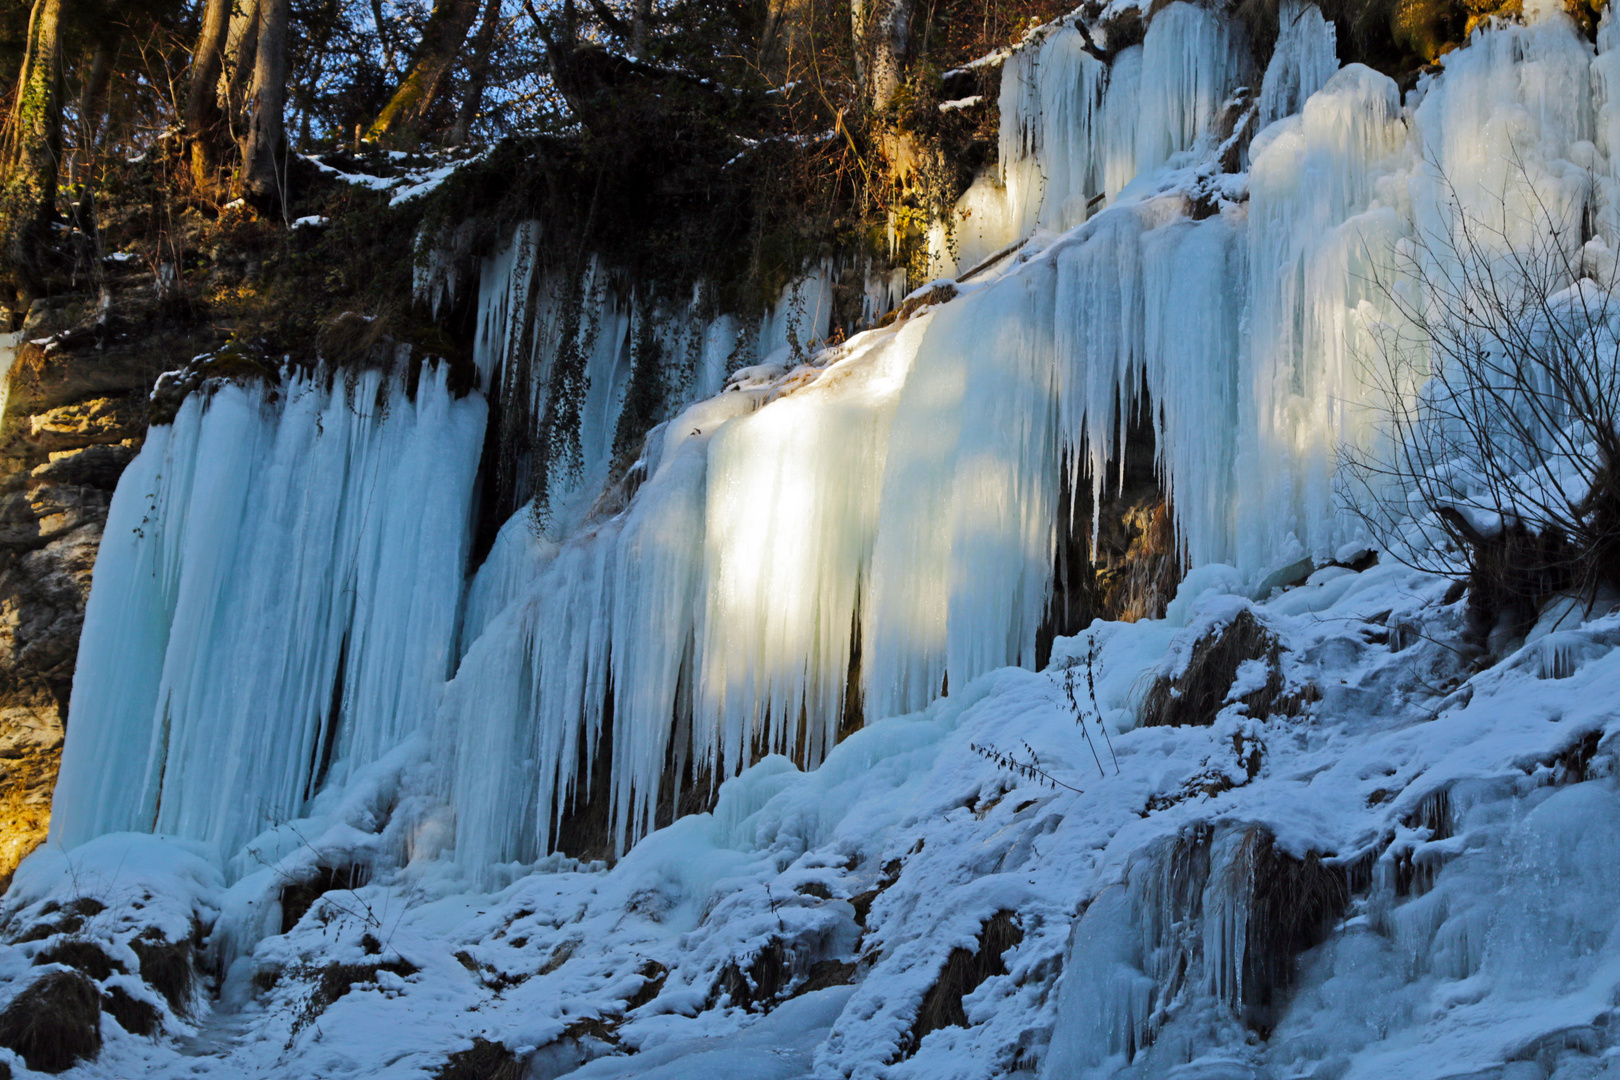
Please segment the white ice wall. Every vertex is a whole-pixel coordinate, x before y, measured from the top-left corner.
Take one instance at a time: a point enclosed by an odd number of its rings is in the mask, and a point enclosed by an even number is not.
[[[615,824],[621,845],[647,827],[661,788],[690,761],[701,776],[726,776],[759,753],[782,751],[813,765],[836,735],[853,673],[869,717],[910,711],[995,666],[1030,663],[1049,588],[1063,456],[1101,499],[1124,446],[1123,414],[1147,388],[1161,470],[1191,562],[1233,562],[1250,581],[1303,555],[1324,561],[1359,533],[1335,486],[1339,449],[1367,441],[1369,324],[1392,316],[1378,284],[1416,222],[1449,220],[1435,192],[1438,170],[1468,172],[1472,191],[1526,190],[1484,158],[1516,149],[1564,221],[1578,214],[1599,104],[1580,94],[1591,52],[1562,21],[1485,33],[1404,108],[1390,79],[1358,65],[1338,71],[1331,27],[1311,5],[1287,4],[1280,46],[1256,98],[1271,122],[1252,143],[1252,172],[1216,189],[1225,203],[1198,221],[1188,215],[1187,183],[1206,183],[1216,113],[1252,71],[1239,32],[1208,10],[1177,2],[1154,18],[1145,41],[1103,64],[1063,25],[1008,60],[1001,96],[1003,173],[970,192],[975,232],[959,247],[976,258],[1031,233],[1038,237],[942,308],[853,341],[809,388],[720,396],[671,422],[657,469],[626,516],[580,534],[566,572],[553,563],[521,602],[524,676],[469,664],[457,679],[444,720],[474,740],[497,712],[543,779],[513,783],[535,801],[520,825],[478,783],[487,758],[469,750],[456,763],[465,860],[532,858],[546,848],[547,823],[584,792],[577,747],[604,737],[603,703],[611,685]],[[862,655],[852,670],[853,626]]]
[[[485,420],[481,398],[452,398],[443,368],[428,368],[413,400],[375,371],[332,385],[294,375],[273,390],[220,384],[190,396],[171,425],[155,427],[121,482],[111,508],[87,610],[51,831],[52,841],[69,846],[110,831],[156,831],[217,843],[227,855],[265,827],[294,816],[313,791],[325,755],[334,759],[333,774],[378,757],[431,718],[443,680],[451,673],[473,483]]]

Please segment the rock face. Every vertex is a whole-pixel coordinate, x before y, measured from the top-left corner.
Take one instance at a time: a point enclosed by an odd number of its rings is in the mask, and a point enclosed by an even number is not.
[[[67,717],[76,652],[95,558],[116,481],[135,453],[146,426],[146,391],[154,375],[149,357],[114,340],[90,341],[72,325],[79,311],[67,305],[38,308],[30,317],[9,374],[10,393],[0,427],[0,887],[6,884],[19,861],[44,839]]]

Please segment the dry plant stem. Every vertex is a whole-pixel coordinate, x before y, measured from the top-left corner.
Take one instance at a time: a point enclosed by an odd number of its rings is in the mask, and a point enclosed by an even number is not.
[[[1420,569],[1456,577],[1459,568],[1445,556],[1445,549],[1469,551],[1476,584],[1493,573],[1513,578],[1495,584],[1530,604],[1565,588],[1591,601],[1602,586],[1620,584],[1620,326],[1609,279],[1594,281],[1583,261],[1580,228],[1547,204],[1521,161],[1513,162],[1528,210],[1511,208],[1505,194],[1497,196],[1489,220],[1466,205],[1450,180],[1436,170],[1451,226],[1420,230],[1371,284],[1393,317],[1373,329],[1373,355],[1362,364],[1375,391],[1374,418],[1384,440],[1381,448],[1346,451],[1347,476],[1362,496],[1350,504],[1389,551]],[[1408,515],[1407,491],[1429,512],[1443,542],[1437,552],[1409,552],[1396,541]],[[1467,510],[1489,511],[1502,524],[1500,533],[1483,534],[1470,519]]]

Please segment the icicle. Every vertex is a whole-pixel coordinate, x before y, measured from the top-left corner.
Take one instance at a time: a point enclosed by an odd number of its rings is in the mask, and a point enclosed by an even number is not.
[[[705,725],[700,762],[734,773],[760,741],[771,752],[800,753],[816,764],[835,739],[842,715],[852,635],[873,534],[890,414],[907,362],[888,336],[879,336],[851,355],[818,383],[726,426],[710,445],[707,517],[706,604],[697,705]],[[806,726],[803,744],[797,732],[803,715]]]
[[[904,342],[917,356],[897,407],[884,474],[864,637],[868,647],[865,685],[868,714],[881,717],[918,709],[940,693],[947,669],[956,685],[996,666],[1033,662],[1033,641],[1050,569],[1056,474],[1051,327],[1054,273],[1048,263],[1040,271],[1019,273],[936,313],[921,337]]]
[[[1324,18],[1316,5],[1298,0],[1285,0],[1278,9],[1278,36],[1272,56],[1265,73],[1260,94],[1258,124],[1263,127],[1281,118],[1300,112],[1308,98],[1324,85],[1338,69],[1335,26]]]
[[[1590,176],[1573,158],[1591,162],[1596,131],[1592,89],[1592,48],[1560,13],[1536,26],[1505,26],[1476,33],[1469,47],[1448,57],[1444,79],[1438,80],[1415,110],[1413,121],[1424,169],[1414,178],[1412,211],[1421,235],[1445,237],[1456,227],[1455,210],[1460,210],[1476,223],[1479,242],[1525,252],[1553,229],[1561,230],[1566,249],[1577,262]]]
[[[1405,138],[1394,81],[1361,65],[1349,65],[1307,101],[1303,114],[1272,125],[1255,141],[1248,230],[1250,348],[1240,380],[1237,521],[1245,523],[1236,550],[1238,568],[1252,574],[1291,556],[1285,538],[1293,536],[1306,553],[1325,556],[1346,540],[1349,527],[1335,501],[1333,487],[1339,444],[1356,436],[1348,408],[1365,396],[1354,353],[1364,347],[1362,306],[1379,298],[1375,281],[1387,271],[1387,253],[1403,229],[1391,210],[1358,211],[1370,204],[1378,177],[1392,169]]]
[[[51,833],[67,847],[111,830],[159,831],[216,842],[231,852],[263,828],[295,815],[331,771],[373,760],[427,720],[451,666],[474,471],[481,447],[484,409],[480,398],[451,399],[443,367],[425,371],[414,401],[375,371],[359,376],[351,390],[293,376],[274,393],[227,384],[190,397],[171,426],[155,428],[114,497],[87,614]]]
[[[1238,374],[1247,254],[1240,229],[1224,214],[1199,222],[1177,222],[1145,234],[1143,242],[1145,372],[1151,396],[1159,473],[1173,508],[1177,534],[1192,565],[1232,561],[1236,533],[1234,460],[1238,427]]]
[[[1136,173],[1140,176],[1169,160],[1173,153],[1192,147],[1196,139],[1210,129],[1229,93],[1252,76],[1246,43],[1229,20],[1205,8],[1177,0],[1159,12],[1150,23],[1143,44],[1138,121]]]

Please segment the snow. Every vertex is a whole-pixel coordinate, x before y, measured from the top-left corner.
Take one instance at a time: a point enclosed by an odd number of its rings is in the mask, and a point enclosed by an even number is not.
[[[480,272],[476,350],[481,391],[457,400],[436,370],[412,394],[375,371],[332,383],[288,374],[276,388],[209,384],[149,438],[116,494],[90,602],[50,847],[25,862],[0,917],[20,929],[50,902],[106,893],[109,950],[128,945],[126,881],[164,897],[164,927],[203,923],[223,987],[193,1022],[164,1014],[186,1043],[112,1035],[87,1076],[429,1076],[480,1037],[527,1057],[530,1074],[978,1079],[1022,1069],[1048,1077],[1593,1076],[1608,1064],[1620,962],[1614,915],[1620,614],[1558,598],[1529,636],[1476,665],[1461,645],[1466,603],[1370,543],[1342,498],[1340,454],[1375,439],[1363,358],[1373,328],[1396,317],[1376,281],[1416,231],[1453,229],[1459,205],[1523,240],[1529,229],[1589,219],[1615,246],[1611,26],[1594,52],[1558,14],[1484,29],[1404,99],[1387,76],[1333,61],[1333,29],[1312,6],[1293,3],[1259,93],[1246,173],[1222,173],[1218,124],[1257,75],[1238,27],[1210,9],[1172,2],[1108,65],[1087,52],[1073,22],[1047,27],[1004,58],[1001,167],[977,178],[936,270],[959,295],[826,349],[832,278],[824,269],[787,288],[756,331],[688,309],[656,313],[665,354],[692,358],[677,412],[642,447],[633,498],[601,500],[643,311],[588,265],[579,288],[542,272],[540,228],[524,224]],[[1033,670],[1068,470],[1103,498],[1143,389],[1190,571],[1162,620],[1094,624]],[[487,394],[527,394],[537,416],[564,343],[586,354],[579,470],[543,507],[520,509],[470,578],[466,561]],[[1277,638],[1277,657],[1243,661],[1206,726],[1139,727],[1147,686],[1187,670],[1198,643],[1247,614]],[[1343,903],[1270,986],[1266,859],[1315,860],[1344,885]],[[1003,911],[1023,936],[960,1004],[968,1024],[912,1034],[939,973]],[[338,865],[367,867],[370,880],[328,892],[285,934],[280,889]],[[565,821],[586,802],[606,803],[605,865],[553,853]],[[323,969],[391,964],[315,1010]],[[11,993],[40,947],[7,930],[0,975]],[[1095,681],[1095,716],[1078,726],[1063,680],[1083,665]],[[1244,703],[1277,675],[1297,705],[1262,717]],[[1033,762],[1040,774],[1002,770],[975,746]],[[873,280],[870,302],[892,307],[905,284]],[[711,809],[671,820],[676,788]],[[1087,741],[1102,726],[1117,772]]]
[[[612,869],[548,862],[492,893],[471,892],[450,862],[380,858],[372,883],[333,894],[292,932],[264,936],[236,962],[234,1013],[216,1013],[200,1022],[235,1025],[215,1055],[117,1043],[81,1076],[126,1075],[138,1060],[155,1075],[429,1075],[448,1053],[489,1037],[518,1049],[549,1047],[550,1060],[592,1061],[578,1075],[994,1076],[1019,1060],[1048,1076],[1164,1076],[1176,1062],[1227,1060],[1231,1075],[1268,1075],[1339,1061],[1345,1076],[1448,1075],[1462,1066],[1484,1069],[1536,1048],[1592,1061],[1611,1010],[1620,946],[1607,898],[1620,836],[1604,823],[1615,817],[1614,760],[1607,740],[1580,781],[1554,764],[1592,731],[1606,738],[1620,681],[1620,618],[1609,616],[1568,631],[1595,649],[1564,679],[1509,661],[1437,700],[1435,685],[1467,674],[1443,641],[1461,617],[1443,601],[1444,582],[1385,566],[1294,589],[1254,609],[1281,638],[1291,680],[1312,681],[1324,698],[1308,715],[1259,722],[1223,718],[1210,728],[1132,729],[1132,699],[1146,665],[1230,614],[1234,599],[1207,591],[1188,623],[1100,624],[1058,644],[1058,664],[1097,646],[1098,696],[1121,764],[1100,778],[1051,675],[1002,668],[968,684],[922,713],[875,722],[830,750],[819,769],[769,757],[726,783],[712,813],[687,817],[636,844]],[[1315,850],[1347,863],[1368,852],[1375,860],[1373,881],[1336,923],[1325,944],[1303,955],[1291,1006],[1267,1042],[1246,1038],[1237,1016],[1245,937],[1239,868],[1245,841],[1258,826],[1292,854]],[[76,849],[78,891],[96,895],[102,880],[144,882],[166,872],[190,884],[164,891],[177,911],[239,906],[270,870],[222,894],[219,873],[172,839],[113,836]],[[945,1028],[902,1050],[919,1000],[949,954],[997,910],[1014,910],[1025,937],[964,1004],[971,1028]],[[819,990],[763,1015],[729,1006],[711,990],[727,966],[777,941],[786,945],[792,980],[824,958],[859,964],[855,985]],[[295,1027],[310,967],[367,960],[363,935],[384,946],[375,960],[397,955],[417,972],[360,984],[331,1005],[314,1026]],[[1261,772],[1211,796],[1194,790],[1211,769],[1228,768],[1235,725],[1250,724],[1264,748]],[[970,742],[1041,747],[1043,766],[1084,793],[1003,773],[967,748]],[[1212,829],[1202,895],[1177,894],[1168,861],[1197,827]],[[61,854],[33,856],[10,903],[33,904],[70,887]],[[311,860],[348,813],[353,844],[375,833],[353,810],[317,817],[288,858]],[[1408,823],[1433,791],[1449,791],[1449,838]],[[1400,894],[1394,866],[1402,855],[1433,867],[1433,888]],[[617,1017],[610,1041],[554,1042],[583,1017]],[[625,1012],[652,960],[669,971],[647,1003]],[[1414,645],[1377,639],[1380,627],[1407,621],[1425,629]],[[877,887],[862,929],[850,900]],[[272,990],[251,990],[253,971],[282,974]],[[1191,973],[1173,995],[1180,955]],[[370,797],[377,808],[391,801],[385,783]]]

